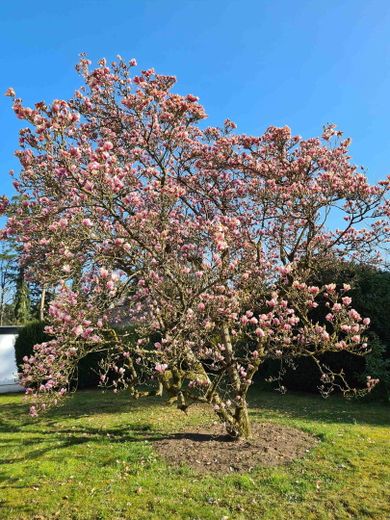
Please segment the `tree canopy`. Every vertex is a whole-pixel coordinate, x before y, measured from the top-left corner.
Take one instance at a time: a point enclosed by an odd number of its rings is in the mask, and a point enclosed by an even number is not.
[[[102,367],[101,382],[116,389],[129,388],[134,396],[166,391],[183,411],[194,402],[209,402],[232,436],[250,436],[246,397],[252,380],[266,358],[311,356],[320,368],[324,393],[336,386],[351,392],[342,373],[330,373],[318,360],[323,352],[342,350],[363,353],[368,348],[363,334],[370,321],[352,308],[348,284],[312,285],[313,275],[342,259],[368,263],[379,262],[378,245],[388,240],[389,179],[371,186],[363,172],[351,163],[348,150],[349,142],[333,124],[326,127],[320,137],[307,139],[292,135],[289,128],[270,127],[261,137],[238,134],[234,123],[227,119],[221,128],[204,127],[205,111],[193,94],[182,96],[174,92],[175,78],[156,74],[152,68],[132,76],[135,59],[127,63],[120,58],[109,67],[104,59],[94,70],[85,56],[77,67],[85,82],[70,101],[38,102],[33,109],[25,106],[10,88],[15,114],[29,125],[20,132],[21,149],[16,152],[22,168],[14,183],[19,196],[14,203],[1,203],[9,217],[4,236],[15,237],[23,246],[23,261],[27,276],[57,293],[50,305],[48,331],[55,339],[36,346],[33,356],[25,360],[22,380],[35,400],[32,415],[64,396],[78,360],[93,351],[108,350],[107,364]],[[311,313],[320,300],[329,308],[325,324],[311,319]],[[136,329],[136,340],[113,323],[124,319]],[[368,379],[368,390],[376,382]]]

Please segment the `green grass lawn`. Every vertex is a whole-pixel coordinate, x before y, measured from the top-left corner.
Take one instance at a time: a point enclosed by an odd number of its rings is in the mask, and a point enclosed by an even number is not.
[[[297,427],[314,434],[322,440],[306,457],[287,466],[257,469],[250,474],[212,475],[197,475],[189,467],[171,468],[159,459],[153,449],[152,440],[171,432],[210,422],[214,417],[203,407],[193,407],[187,416],[155,399],[132,401],[126,394],[116,395],[90,391],[76,393],[63,407],[52,411],[46,416],[33,420],[26,415],[26,406],[21,395],[0,395],[0,519],[86,519],[91,520],[142,519],[252,519],[390,519],[390,409],[384,405],[294,394],[254,393],[251,400],[253,421],[270,421]]]

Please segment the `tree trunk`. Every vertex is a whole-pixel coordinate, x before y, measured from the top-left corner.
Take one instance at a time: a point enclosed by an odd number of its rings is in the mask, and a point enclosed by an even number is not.
[[[248,410],[247,404],[244,403],[238,407],[237,407],[232,419],[231,423],[226,424],[226,428],[227,432],[232,438],[236,440],[245,439],[249,439],[252,433],[250,420]]]
[[[245,402],[242,407],[237,410],[237,414],[238,438],[243,438],[247,439],[251,437],[252,433],[251,426],[247,404]]]
[[[224,407],[219,407],[214,411],[224,425],[227,433],[233,440],[248,439],[252,436],[251,424],[249,416],[247,404],[243,403],[238,407],[237,405],[234,415]],[[214,403],[222,403],[219,397],[215,396]]]
[[[44,319],[45,297],[46,299],[46,289],[44,285],[42,288],[40,302],[39,317],[40,321],[43,321]]]

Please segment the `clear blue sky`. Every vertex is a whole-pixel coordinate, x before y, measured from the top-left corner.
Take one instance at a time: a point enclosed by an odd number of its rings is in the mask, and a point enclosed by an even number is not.
[[[390,173],[390,0],[153,0],[93,0],[43,1],[0,1],[0,31],[1,55],[0,94],[10,85],[29,104],[43,99],[68,98],[81,82],[74,70],[80,52],[86,51],[93,60],[102,57],[113,59],[117,53],[128,59],[135,57],[142,68],[154,67],[158,72],[173,74],[178,78],[177,91],[199,95],[213,125],[228,117],[237,122],[240,132],[260,133],[269,125],[289,125],[293,131],[306,137],[319,134],[324,123],[334,122],[353,139],[353,162],[367,166],[370,180],[375,181]],[[0,193],[12,193],[7,171],[17,165],[12,153],[17,146],[17,131],[20,126],[10,108],[10,99],[0,96],[0,152],[1,162]]]

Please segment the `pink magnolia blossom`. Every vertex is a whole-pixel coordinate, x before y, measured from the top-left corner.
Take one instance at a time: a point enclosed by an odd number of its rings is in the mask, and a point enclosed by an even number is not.
[[[74,335],[77,337],[77,336],[81,336],[83,334],[84,330],[82,326],[81,325],[77,325],[79,326],[76,326],[73,330]]]
[[[85,219],[83,219],[82,222],[83,226],[89,227],[93,227],[93,223],[91,219],[87,218]]]
[[[9,87],[6,91],[4,95],[10,97],[15,97],[16,95],[16,94],[13,88],[11,87]]]
[[[168,365],[166,364],[161,364],[159,363],[155,365],[155,371],[162,374],[163,373],[165,372],[168,367]]]

